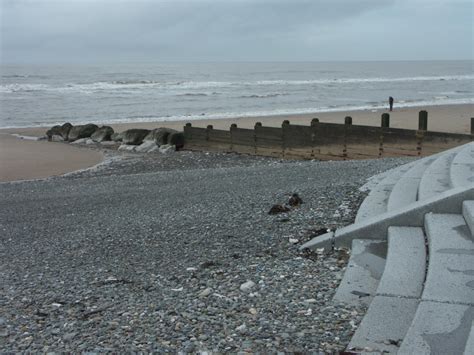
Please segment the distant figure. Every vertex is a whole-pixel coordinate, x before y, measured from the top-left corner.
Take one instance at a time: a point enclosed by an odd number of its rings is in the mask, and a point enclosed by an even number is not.
[[[389,99],[389,110],[392,111],[393,109],[393,104],[394,100],[393,97],[390,96]]]

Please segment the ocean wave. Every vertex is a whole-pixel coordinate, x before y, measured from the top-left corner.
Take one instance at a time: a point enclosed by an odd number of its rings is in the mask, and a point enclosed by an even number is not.
[[[209,95],[205,93],[185,93],[183,94],[179,94],[175,96],[193,97],[205,97]]]
[[[332,86],[349,84],[370,83],[380,83],[434,81],[465,81],[474,80],[474,75],[469,74],[466,75],[426,76],[404,77],[397,77],[393,78],[385,77],[359,78],[344,78],[322,79],[296,80],[266,80],[244,81],[174,81],[128,80],[102,81],[91,83],[71,83],[58,86],[43,84],[18,83],[6,84],[0,85],[0,92],[7,93],[12,93],[20,91],[45,91],[68,92],[76,91],[84,93],[92,93],[100,91],[105,91],[151,89],[193,90],[219,88],[245,89],[246,87],[271,86],[313,86],[317,85]]]
[[[272,98],[274,97],[287,95],[288,94],[280,93],[271,93],[267,94],[258,94],[244,95],[237,97],[240,98],[252,98],[261,99]]]

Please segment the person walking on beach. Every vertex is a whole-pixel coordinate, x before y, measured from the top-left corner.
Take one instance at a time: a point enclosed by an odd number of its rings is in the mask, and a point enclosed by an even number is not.
[[[393,104],[394,100],[393,97],[390,96],[389,99],[389,110],[392,111],[393,109]]]

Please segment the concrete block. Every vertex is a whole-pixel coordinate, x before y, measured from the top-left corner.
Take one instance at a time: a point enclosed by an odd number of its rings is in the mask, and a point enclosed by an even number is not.
[[[359,223],[347,226],[336,231],[334,238],[334,245],[337,247],[350,247],[350,244],[353,239],[380,239],[386,237],[389,226],[408,226],[419,227],[423,226],[425,214],[430,212],[441,213],[456,213],[460,214],[462,209],[462,202],[465,200],[474,199],[474,186],[472,187],[451,189],[436,196],[423,201],[418,201],[402,209],[387,212],[383,214]],[[313,248],[318,246],[317,240],[311,240],[311,245]]]
[[[425,240],[423,230],[418,227],[389,227],[388,232],[388,247],[387,258],[384,271],[377,289],[377,295],[397,296],[411,298],[419,298],[423,289],[426,265],[426,255]]]
[[[453,152],[449,152],[438,157],[426,170],[421,179],[418,192],[418,200],[423,200],[435,196],[440,193],[452,188],[450,181],[450,167],[458,149]]]
[[[352,304],[369,304],[376,291],[379,281],[384,269],[387,246],[386,241],[366,240],[361,240],[357,239],[352,242],[352,249],[350,258],[343,278],[334,297],[334,301]]]
[[[421,160],[405,173],[398,181],[395,185],[389,197],[387,208],[388,211],[402,208],[417,201],[418,191],[419,185],[423,175],[426,170],[436,158],[430,157]]]
[[[464,201],[463,203],[462,210],[463,216],[470,230],[471,235],[474,239],[474,200],[470,201]]]
[[[434,302],[422,301],[419,305],[412,323],[399,350],[398,354],[448,354],[453,355],[465,353],[468,338],[471,330],[474,317],[474,307],[465,305]]]
[[[387,211],[388,200],[393,188],[397,182],[416,162],[412,162],[391,170],[383,174],[379,182],[373,187],[368,195],[364,200],[359,208],[355,221],[359,222],[381,214]]]
[[[373,300],[365,316],[349,344],[347,350],[349,351],[377,353],[396,353],[409,328],[415,314],[419,301],[414,299],[380,296],[376,296]]]
[[[458,214],[438,214],[428,213],[425,218],[425,229],[429,243],[429,261],[426,281],[422,296],[422,300],[443,302],[458,303],[474,305],[474,243],[469,230],[462,215]]]
[[[462,146],[465,147],[459,151],[456,155],[451,165],[450,173],[450,177],[452,186],[456,187],[472,185],[474,186],[474,142]]]

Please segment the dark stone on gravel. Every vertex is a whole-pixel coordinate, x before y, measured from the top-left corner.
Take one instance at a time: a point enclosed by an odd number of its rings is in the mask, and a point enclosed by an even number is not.
[[[292,207],[296,207],[301,205],[303,202],[303,201],[297,193],[293,193],[290,197],[288,201],[288,205]]]
[[[269,211],[268,214],[273,215],[281,213],[285,213],[291,211],[291,209],[283,205],[275,204],[277,205],[273,205]]]
[[[122,133],[121,133],[116,132],[111,135],[111,140],[115,142],[122,142],[122,138],[123,139]]]

